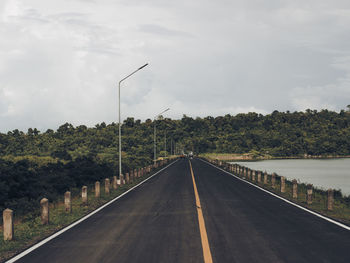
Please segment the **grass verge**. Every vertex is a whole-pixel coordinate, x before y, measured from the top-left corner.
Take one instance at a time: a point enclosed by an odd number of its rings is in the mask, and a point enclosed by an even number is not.
[[[10,241],[3,241],[3,228],[0,229],[0,262],[4,262],[8,259],[21,252],[42,240],[83,217],[109,201],[115,198],[149,177],[162,168],[154,170],[150,173],[139,178],[135,178],[133,183],[130,183],[126,185],[120,186],[115,190],[111,188],[109,196],[104,193],[104,188],[101,183],[101,195],[99,199],[95,197],[93,185],[88,185],[88,205],[82,205],[81,198],[79,195],[81,189],[72,189],[72,213],[66,213],[65,211],[62,194],[62,201],[53,203],[50,204],[50,223],[47,225],[42,225],[39,212],[22,218],[17,218],[14,225],[14,240]]]
[[[281,194],[281,185],[280,176],[276,174],[276,179],[274,188],[271,184],[271,174],[268,175],[268,180],[267,184],[263,184],[263,176],[261,177],[262,181],[261,183],[257,183],[257,178],[258,170],[254,173],[256,177],[254,181],[246,176],[246,180],[265,189],[290,201],[297,204],[323,215],[350,226],[350,196],[343,196],[340,191],[334,189],[334,206],[332,211],[327,209],[328,195],[327,191],[320,189],[316,187],[313,187],[312,204],[307,204],[306,200],[307,184],[298,182],[298,197],[293,199],[292,190],[292,182],[286,179],[285,192]],[[226,164],[224,162],[220,168],[226,168]],[[242,178],[242,176],[238,174],[234,173],[238,177]]]

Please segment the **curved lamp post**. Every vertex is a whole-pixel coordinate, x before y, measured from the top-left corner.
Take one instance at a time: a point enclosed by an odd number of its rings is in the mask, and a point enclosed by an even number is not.
[[[156,122],[155,122],[158,117],[162,114],[168,111],[169,110],[171,109],[169,108],[167,108],[167,109],[158,114],[154,117],[154,165],[156,162]]]
[[[121,82],[122,82],[134,74],[148,65],[148,63],[146,63],[146,64],[142,66],[130,74],[125,77],[121,80],[120,79],[118,87],[119,101],[119,135],[119,178],[122,173],[121,156],[121,121],[120,104],[120,92]]]

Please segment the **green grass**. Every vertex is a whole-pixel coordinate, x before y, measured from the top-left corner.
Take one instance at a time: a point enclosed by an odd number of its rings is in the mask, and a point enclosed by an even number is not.
[[[3,228],[0,229],[0,262],[3,262],[7,259],[22,251],[54,233],[76,221],[116,197],[120,195],[137,184],[149,177],[161,168],[159,168],[140,178],[134,178],[134,182],[126,185],[124,185],[115,190],[111,188],[109,196],[104,193],[104,184],[101,183],[101,198],[95,198],[94,189],[93,185],[88,185],[88,206],[82,205],[80,194],[80,189],[71,189],[72,197],[72,213],[66,213],[64,208],[63,197],[61,202],[51,203],[50,206],[50,223],[47,225],[42,225],[39,212],[22,218],[15,218],[14,233],[14,240],[10,241],[3,241]]]

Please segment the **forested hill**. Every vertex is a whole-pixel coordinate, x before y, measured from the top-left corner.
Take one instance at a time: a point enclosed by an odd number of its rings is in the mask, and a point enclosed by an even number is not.
[[[318,111],[307,110],[306,112],[275,112],[265,115],[255,113],[239,114],[234,116],[228,115],[221,117],[192,118],[184,115],[181,120],[162,119],[156,120],[158,147],[158,152],[164,155],[165,139],[165,132],[167,140],[167,150],[168,154],[176,143],[178,149],[192,150],[197,153],[213,152],[226,153],[246,153],[252,151],[275,156],[322,155],[350,155],[350,113],[345,111],[335,112],[326,110]],[[48,130],[43,132],[30,128],[26,133],[16,130],[0,135],[0,156],[46,156],[69,160],[74,160],[80,157],[89,157],[99,162],[114,165],[118,155],[118,125],[114,123],[108,125],[101,123],[92,128],[81,126],[75,127],[67,123],[55,130]],[[122,131],[122,149],[126,161],[151,162],[153,157],[153,132],[154,124],[153,120],[140,121],[129,118],[123,122]]]

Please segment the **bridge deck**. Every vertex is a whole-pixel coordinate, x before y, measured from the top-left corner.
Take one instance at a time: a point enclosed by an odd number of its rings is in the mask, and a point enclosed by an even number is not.
[[[181,159],[136,189],[96,214],[17,261],[23,262],[204,262],[195,198],[188,159]],[[293,206],[241,181],[198,159],[191,160],[202,209],[213,262],[349,262],[350,232]]]

